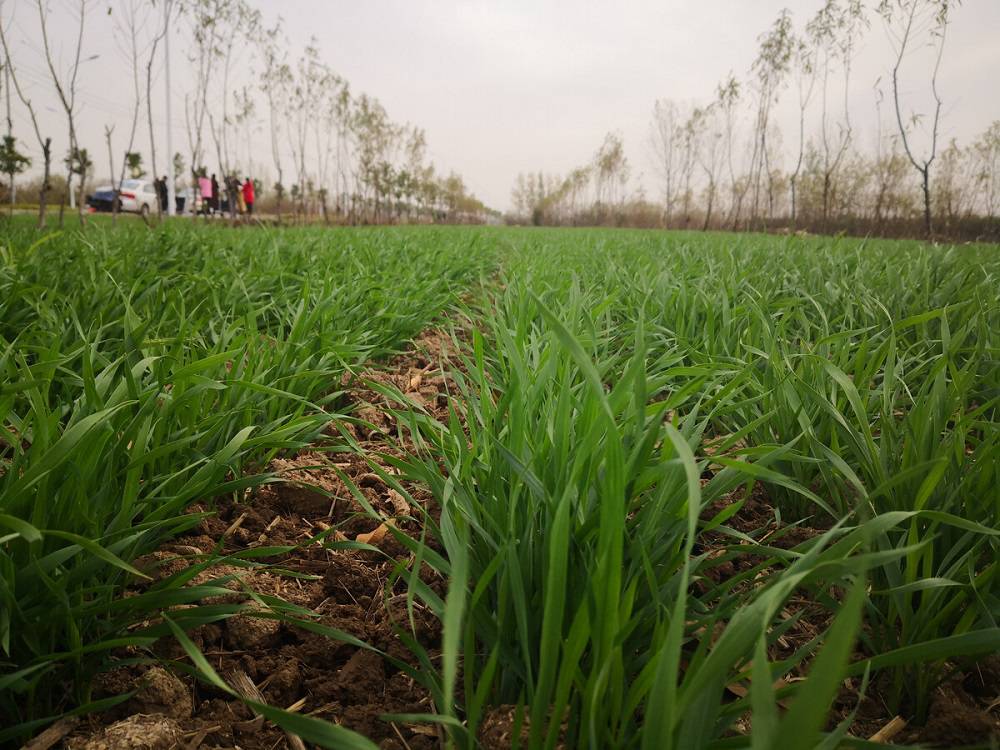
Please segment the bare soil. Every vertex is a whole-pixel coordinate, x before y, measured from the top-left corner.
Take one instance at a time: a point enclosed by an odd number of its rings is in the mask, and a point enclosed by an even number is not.
[[[274,460],[268,468],[284,481],[262,486],[243,502],[223,501],[189,533],[177,538],[137,564],[155,579],[171,575],[221,545],[225,555],[257,547],[298,545],[291,553],[266,559],[273,567],[253,568],[218,565],[193,578],[195,584],[232,574],[232,601],[249,601],[247,589],[308,609],[322,625],[337,628],[410,665],[418,665],[399,635],[409,631],[433,657],[439,646],[440,622],[418,602],[408,608],[404,581],[397,581],[393,573],[413,562],[409,551],[392,535],[393,528],[415,539],[421,537],[423,510],[436,517],[430,494],[418,486],[402,485],[417,509],[373,470],[372,461],[390,476],[396,473],[384,456],[401,456],[414,447],[388,411],[391,405],[369,382],[392,386],[437,418],[446,419],[450,384],[440,366],[448,356],[448,336],[428,331],[384,369],[366,371],[340,384],[353,404],[352,421],[334,425],[330,431],[345,430],[360,446],[360,452],[330,452],[329,446]],[[365,735],[387,750],[418,750],[440,746],[437,731],[433,726],[382,721],[379,716],[389,713],[425,714],[435,712],[429,692],[383,656],[277,620],[243,615],[200,627],[190,634],[216,671],[244,694],[256,694],[269,704],[332,721]],[[61,744],[74,750],[109,750],[113,748],[233,748],[271,750],[302,747],[301,742],[253,713],[242,701],[191,677],[156,666],[127,664],[100,675],[94,698],[136,692],[118,708],[82,720]],[[184,654],[176,642],[163,638],[155,650],[160,658],[183,660]],[[419,575],[441,597],[447,583],[425,565]],[[380,517],[374,519],[353,496],[338,471],[349,479]],[[362,541],[381,551],[336,548],[341,541]],[[123,662],[140,655],[126,650],[118,655]],[[326,531],[326,543],[306,543]]]

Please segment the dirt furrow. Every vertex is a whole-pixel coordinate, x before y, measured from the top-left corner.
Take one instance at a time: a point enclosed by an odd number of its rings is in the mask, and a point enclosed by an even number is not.
[[[421,536],[423,511],[437,516],[429,494],[421,488],[403,484],[409,499],[388,485],[369,462],[391,477],[396,471],[382,456],[402,456],[409,446],[388,411],[390,404],[370,383],[393,386],[434,416],[446,420],[449,384],[440,364],[448,359],[448,336],[431,330],[416,339],[410,349],[381,368],[366,371],[341,383],[352,405],[352,422],[331,425],[330,443],[273,461],[268,470],[283,480],[260,487],[242,502],[223,501],[192,530],[138,562],[155,580],[176,573],[218,549],[225,555],[272,546],[296,546],[290,553],[264,558],[265,567],[216,564],[194,577],[192,585],[233,576],[225,585],[234,592],[218,601],[252,602],[249,592],[280,599],[309,611],[314,622],[350,634],[395,659],[416,666],[413,655],[399,637],[407,630],[432,655],[438,647],[441,623],[417,601],[408,606],[405,582],[393,574],[412,563],[410,551],[393,535],[391,527],[415,539]],[[242,614],[194,629],[189,635],[218,673],[243,695],[258,697],[269,704],[332,721],[363,734],[387,750],[420,750],[439,746],[437,731],[425,725],[385,722],[378,717],[387,713],[432,713],[434,709],[429,692],[398,666],[378,653],[341,642],[282,621]],[[73,750],[100,750],[123,747],[166,748],[181,747],[274,749],[302,747],[301,741],[254,714],[242,701],[186,674],[156,665],[128,663],[145,654],[125,649],[115,656],[122,664],[99,676],[94,698],[136,692],[129,700],[109,712],[85,718],[62,743]],[[158,658],[185,660],[177,642],[164,637],[154,648]],[[425,567],[420,577],[443,597],[446,583]],[[355,450],[345,450],[341,429],[355,442]],[[358,541],[378,550],[350,548]],[[361,492],[368,509],[351,492]]]

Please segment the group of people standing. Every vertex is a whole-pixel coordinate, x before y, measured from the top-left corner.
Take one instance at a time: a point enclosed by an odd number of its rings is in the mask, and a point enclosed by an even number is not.
[[[223,204],[223,196],[220,190],[220,185],[214,173],[209,177],[203,175],[198,177],[198,197],[200,201],[199,212],[207,216],[222,212],[230,208]],[[251,178],[247,177],[241,182],[236,176],[224,177],[226,184],[226,193],[231,201],[235,199],[237,211],[241,215],[252,216],[255,202],[255,187]]]

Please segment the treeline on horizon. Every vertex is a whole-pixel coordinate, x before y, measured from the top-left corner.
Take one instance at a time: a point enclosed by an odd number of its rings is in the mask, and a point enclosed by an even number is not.
[[[39,224],[44,226],[47,204],[77,204],[82,223],[84,198],[99,169],[115,190],[125,178],[171,174],[178,189],[189,188],[200,173],[255,177],[259,210],[289,220],[358,223],[498,221],[501,215],[474,197],[460,174],[439,172],[428,157],[426,133],[419,126],[393,121],[377,98],[356,90],[324,60],[315,38],[297,55],[279,20],[270,28],[248,0],[115,0],[108,7],[93,0],[71,0],[64,9],[76,11],[71,64],[61,67],[50,52],[48,7],[44,0],[19,3],[46,56],[44,77],[19,60],[9,37],[14,18],[0,2],[0,30],[7,127],[0,149],[0,171],[8,178],[0,195],[14,206],[18,191],[39,203]],[[702,103],[655,102],[650,130],[652,161],[641,166],[657,177],[654,191],[634,183],[622,136],[610,132],[589,161],[563,175],[535,172],[519,175],[512,191],[513,210],[502,217],[508,223],[823,232],[1000,240],[1000,120],[966,144],[942,139],[942,97],[937,84],[954,0],[830,0],[799,29],[786,9],[759,38],[759,50],[745,77],[729,74]],[[80,142],[78,81],[100,23],[108,24],[128,76],[122,97],[130,115],[106,122],[103,143]],[[851,110],[852,69],[861,37],[874,23],[884,26],[890,73],[874,85],[875,147],[862,148]],[[165,32],[169,29],[176,53],[170,68],[188,72],[182,102],[174,102],[185,123],[183,145],[168,158],[153,108],[161,81]],[[26,82],[47,85],[61,107],[64,121],[42,116]],[[25,135],[13,132],[12,106],[27,112],[38,152],[34,165],[24,153]],[[783,133],[774,114],[784,96],[794,99],[797,121],[792,133]],[[916,106],[908,92],[921,85],[934,94],[927,107]],[[16,183],[33,166],[37,175]]]
[[[192,186],[199,174],[256,178],[259,208],[287,218],[358,223],[386,223],[398,221],[480,222],[494,215],[470,191],[459,173],[441,173],[428,158],[426,132],[415,124],[394,122],[377,98],[352,89],[349,82],[324,61],[315,38],[296,57],[280,19],[270,28],[248,0],[118,0],[106,5],[93,0],[74,0],[66,6],[75,10],[73,46],[63,69],[50,51],[51,14],[44,0],[18,3],[26,13],[25,24],[37,31],[37,46],[44,51],[47,77],[41,82],[20,59],[9,35],[15,19],[0,0],[0,36],[6,95],[7,132],[0,147],[0,172],[7,176],[3,196],[13,207],[19,190],[39,202],[39,226],[45,226],[47,203],[58,202],[61,224],[66,203],[76,201],[81,224],[85,221],[84,200],[99,168],[116,191],[124,179],[172,174],[177,190]],[[129,118],[112,118],[105,126],[105,143],[83,143],[79,136],[79,76],[106,15],[128,78],[121,98],[129,106]],[[185,122],[185,147],[164,159],[165,139],[154,120],[152,104],[159,102],[166,31],[175,50],[170,69],[191,73],[182,103],[174,102]],[[11,100],[28,114],[42,173],[18,183],[16,179],[33,165],[24,151],[25,135],[12,132]],[[40,116],[41,105],[31,99],[28,83],[46,83],[60,104],[65,123],[56,128],[55,118]],[[262,151],[253,133],[263,131],[269,148]],[[61,144],[53,140],[57,130],[69,135]]]
[[[830,0],[799,29],[786,8],[759,39],[759,50],[745,79],[730,74],[704,103],[683,104],[666,98],[655,101],[650,127],[651,165],[657,180],[655,199],[629,184],[632,172],[621,134],[610,132],[589,161],[563,175],[535,172],[519,175],[512,191],[513,211],[504,218],[510,223],[561,226],[618,226],[811,232],[890,236],[932,236],[968,240],[1000,240],[1000,121],[991,122],[971,143],[944,142],[941,135],[943,98],[937,84],[951,15],[957,6],[948,0],[882,0],[871,8],[858,0]],[[862,149],[851,117],[852,68],[861,36],[874,22],[884,26],[890,72],[873,86],[876,129],[874,149]],[[782,134],[774,114],[783,95],[795,98],[795,132]],[[932,100],[926,112],[910,102],[907,92],[919,84],[929,88]],[[912,59],[922,52],[927,59],[923,68]],[[811,117],[816,128],[805,127]]]

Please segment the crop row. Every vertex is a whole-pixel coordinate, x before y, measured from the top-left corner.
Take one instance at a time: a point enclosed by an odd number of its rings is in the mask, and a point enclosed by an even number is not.
[[[403,466],[410,477],[433,487],[443,509],[436,536],[447,552],[441,571],[452,579],[446,602],[424,596],[446,625],[437,704],[450,709],[458,743],[469,746],[488,706],[515,705],[529,747],[710,747],[719,743],[752,710],[753,747],[835,747],[855,716],[828,727],[830,707],[846,677],[859,679],[853,700],[870,689],[894,713],[925,721],[933,689],[971,657],[1000,651],[997,551],[1000,546],[999,309],[995,292],[1000,264],[993,248],[944,249],[888,243],[734,237],[540,233],[508,258],[504,276],[490,296],[464,313],[474,324],[466,356],[456,372],[456,414],[447,427],[414,414],[410,426],[424,436],[429,452]],[[743,532],[730,524],[759,484],[775,510],[775,526]],[[821,624],[819,634],[786,654],[778,644],[805,617]],[[727,687],[749,681],[752,689],[734,701]],[[799,544],[780,540],[798,527],[809,532]]]
[[[408,637],[450,743],[474,748],[480,723],[495,706],[514,706],[515,732],[529,747],[833,747],[844,741],[863,694],[877,695],[888,711],[924,721],[935,687],[979,656],[1000,651],[997,551],[1000,546],[1000,307],[996,248],[731,235],[465,229],[253,230],[174,226],[47,236],[13,226],[0,250],[0,712],[23,733],[68,710],[96,710],[89,685],[111,650],[149,644],[170,629],[142,624],[207,596],[184,575],[127,597],[136,559],[199,521],[188,506],[230,494],[239,499],[265,481],[268,460],[335,434],[346,418],[338,386],[344,373],[391,352],[447,311],[455,329],[450,421],[438,422],[414,404],[396,413],[414,439],[412,456],[394,460],[404,479],[431,489],[439,511],[424,515],[430,546],[400,537],[414,550],[408,597],[434,611],[444,624],[440,655]],[[443,599],[412,573],[425,564],[449,580]],[[830,707],[847,679],[853,709],[831,724]],[[740,522],[760,496],[773,515],[751,528]]]
[[[110,649],[150,642],[130,629],[164,609],[187,601],[191,594],[159,587],[140,597],[122,597],[138,571],[130,562],[199,521],[184,510],[195,501],[243,493],[270,478],[261,471],[278,451],[293,451],[315,439],[337,415],[339,382],[345,372],[398,347],[428,324],[449,299],[479,276],[484,256],[469,254],[461,237],[434,234],[245,232],[176,226],[155,232],[135,228],[116,231],[42,235],[17,226],[8,227],[0,261],[0,713],[10,735],[40,725],[68,709],[91,710],[90,682]]]

